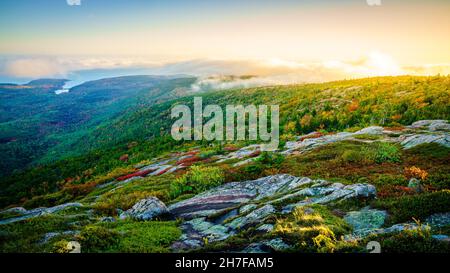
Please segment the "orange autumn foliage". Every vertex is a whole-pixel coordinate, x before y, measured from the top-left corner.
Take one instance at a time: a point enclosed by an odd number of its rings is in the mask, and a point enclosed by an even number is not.
[[[428,172],[426,172],[426,171],[414,166],[407,168],[405,168],[405,176],[408,178],[417,178],[422,180],[426,180],[428,176]]]

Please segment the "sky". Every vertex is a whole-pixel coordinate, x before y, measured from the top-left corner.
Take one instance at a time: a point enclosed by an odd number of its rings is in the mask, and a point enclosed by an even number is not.
[[[0,81],[22,80],[43,77],[73,77],[77,71],[114,71],[122,73],[146,72],[151,73],[220,74],[246,74],[269,75],[296,81],[320,81],[351,77],[406,74],[448,74],[450,70],[450,1],[446,0],[231,0],[224,1],[212,0],[38,0],[1,0],[0,5]]]

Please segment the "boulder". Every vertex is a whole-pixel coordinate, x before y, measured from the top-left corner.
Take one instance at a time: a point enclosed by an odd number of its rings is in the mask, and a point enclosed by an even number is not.
[[[261,150],[261,145],[257,144],[253,144],[242,148],[234,152],[229,153],[229,154],[224,156],[220,156],[220,159],[216,162],[222,162],[233,159],[241,159],[246,157],[253,156],[257,155]]]
[[[282,251],[287,249],[291,247],[290,246],[284,242],[281,238],[275,238],[277,239],[268,240],[270,241],[265,241],[264,244],[268,246],[274,250],[277,251]]]
[[[24,214],[28,211],[25,208],[21,207],[15,207],[11,208],[1,211],[0,214]]]
[[[211,216],[234,207],[238,207],[252,200],[258,200],[278,194],[283,194],[310,182],[310,178],[300,178],[284,174],[265,177],[256,180],[228,183],[212,189],[188,199],[169,206],[169,211],[178,217],[189,219],[197,217]]]
[[[255,210],[248,214],[238,218],[234,219],[231,223],[227,224],[227,226],[233,229],[239,229],[252,225],[262,222],[263,220],[272,214],[276,212],[275,208],[271,205],[266,205],[262,207]]]
[[[366,233],[371,230],[378,229],[382,227],[384,223],[387,216],[387,212],[382,210],[370,209],[367,207],[359,211],[353,211],[349,212],[344,216],[344,220],[351,226],[353,227],[353,234],[358,235]]]
[[[317,187],[311,187],[298,192],[294,196],[298,196],[302,195],[310,197],[309,198],[296,203],[287,205],[282,209],[282,213],[287,213],[291,212],[294,208],[300,206],[304,206],[312,204],[327,204],[333,202],[345,200],[353,198],[371,198],[376,196],[376,189],[373,185],[367,184],[363,184],[359,183],[345,186],[339,183],[335,183],[330,185],[323,184]]]
[[[415,178],[411,178],[408,183],[408,187],[412,189],[417,192],[421,192],[423,191],[423,187],[420,180],[419,180]]]
[[[419,228],[418,224],[412,223],[403,223],[401,224],[397,224],[387,228],[377,228],[369,229],[371,228],[366,229],[362,229],[349,235],[345,235],[344,238],[346,240],[357,240],[362,239],[370,235],[381,234],[392,233],[401,232],[405,230],[415,230]],[[422,226],[422,230],[426,228],[426,226]]]
[[[415,223],[400,223],[387,228],[381,228],[381,221],[385,212],[382,211],[372,210],[366,208],[362,210],[363,211],[350,213],[344,219],[350,224],[355,227],[354,232],[350,235],[344,236],[346,240],[350,240],[361,239],[373,234],[380,234],[400,232],[406,230],[412,230],[421,228],[426,229],[430,227],[441,227],[450,225],[450,212],[434,214],[425,219],[421,226],[420,226]]]
[[[354,133],[354,135],[368,134],[371,135],[381,135],[383,134],[384,128],[379,126],[372,126],[360,130]]]
[[[79,207],[80,207],[84,206],[80,203],[66,203],[57,206],[46,208],[36,208],[31,210],[27,210],[20,208],[15,208],[15,211],[20,212],[21,215],[17,217],[8,218],[6,219],[0,220],[0,225],[3,224],[7,224],[16,222],[32,218],[41,216],[47,214],[53,214],[59,212],[68,208]]]
[[[444,134],[440,133],[442,134],[414,134],[410,135],[402,136],[398,139],[402,142],[400,144],[402,145],[404,149],[409,149],[421,144],[430,143],[435,143],[440,144],[447,147],[450,147],[450,134]]]
[[[434,131],[450,131],[450,124],[446,121],[436,121],[438,122],[434,122],[428,126],[429,130],[433,132]]]
[[[257,253],[269,253],[273,251],[267,246],[263,243],[259,243],[259,242],[257,243],[252,243],[246,247],[246,248],[241,251],[243,253],[250,253],[254,254]]]
[[[258,232],[270,232],[274,228],[272,224],[263,224],[266,219],[277,212],[276,205],[292,202],[297,202],[284,207],[282,212],[287,213],[297,206],[302,206],[315,203],[322,204],[353,198],[363,197],[367,198],[375,196],[375,186],[363,183],[348,185],[344,185],[340,183],[334,183],[324,180],[315,180],[305,177],[297,177],[290,175],[280,174],[249,181],[228,183],[209,190],[193,197],[179,202],[169,206],[169,211],[175,216],[188,220],[181,227],[183,234],[182,238],[172,246],[176,250],[184,250],[199,247],[205,244],[205,239],[209,242],[223,240],[248,228],[254,226]],[[255,251],[261,247],[269,250],[274,248],[267,245],[253,245]],[[303,197],[303,201],[297,201]]]
[[[301,138],[299,141],[287,142],[285,146],[287,150],[282,152],[282,154],[286,154],[288,155],[292,154],[296,151],[302,151],[302,152],[311,150],[328,144],[345,140],[349,139],[355,134],[347,132],[341,132],[335,134],[325,135],[320,137],[314,138],[305,138],[307,139]]]
[[[436,227],[441,227],[450,225],[450,212],[446,212],[448,213],[440,213],[434,214],[425,219],[425,223],[426,223],[431,226]]]
[[[260,226],[256,229],[259,231],[267,233],[272,231],[274,229],[274,225],[272,224],[264,224]]]
[[[51,232],[44,234],[43,238],[39,241],[40,244],[44,244],[49,242],[52,239],[58,236],[74,236],[79,234],[80,232],[81,231],[70,230],[69,231],[57,232]]]
[[[257,208],[258,206],[255,204],[250,204],[242,206],[239,210],[239,214],[244,214],[248,212]]]
[[[410,128],[417,129],[427,129],[430,131],[449,130],[450,130],[450,125],[447,120],[421,120],[411,124]]]
[[[242,252],[245,253],[269,253],[275,251],[282,251],[287,249],[291,247],[280,238],[276,238],[276,239],[260,241],[260,242],[253,243],[247,246]]]
[[[439,241],[450,242],[450,236],[446,235],[439,234],[437,235],[432,235],[432,238]]]
[[[229,232],[231,228],[218,224],[214,224],[206,220],[207,219],[205,217],[193,219],[182,224],[189,229],[191,233],[195,233],[201,238],[207,238],[211,242],[216,241],[223,240],[229,237],[232,233]]]
[[[120,217],[122,219],[130,217],[139,220],[144,220],[142,221],[150,220],[154,218],[162,215],[168,213],[168,210],[165,204],[155,197],[148,197],[150,198],[143,199],[138,202],[130,209],[124,212]]]
[[[113,217],[102,217],[100,220],[100,222],[116,222],[116,219]]]
[[[205,245],[206,242],[211,242],[224,240],[231,236],[235,234],[230,228],[220,224],[215,224],[211,222],[207,221],[205,217],[197,218],[184,222],[181,226],[183,233],[179,240],[174,243],[171,247],[175,252],[198,248]]]

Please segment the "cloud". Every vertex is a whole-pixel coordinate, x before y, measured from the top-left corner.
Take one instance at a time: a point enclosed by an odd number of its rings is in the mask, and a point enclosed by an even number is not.
[[[41,57],[9,57],[5,58],[0,58],[0,76],[2,75],[10,77],[21,78],[63,77],[79,71],[97,69],[114,69],[134,67],[150,67],[158,65],[157,63],[146,61],[141,61],[140,59],[114,58],[63,58]]]
[[[81,0],[66,0],[67,4],[70,6],[80,6],[81,4]]]
[[[208,76],[202,77],[195,83],[191,87],[192,91],[219,90],[236,88],[291,84],[300,83],[322,82],[355,78],[381,76],[412,75],[434,75],[439,74],[446,75],[450,75],[450,64],[407,66],[403,67],[397,64],[394,59],[387,55],[380,52],[374,51],[365,56],[355,60],[346,61],[336,60],[313,63],[303,63],[278,59],[272,59],[253,62],[247,66],[244,62],[240,62],[238,66],[240,71],[246,71],[247,74],[256,76],[248,77],[238,77],[224,76],[220,73],[214,76]],[[231,67],[237,65],[224,62],[225,71],[229,72]],[[236,75],[246,75],[241,73]],[[234,73],[227,73],[230,75]]]
[[[137,74],[173,75],[178,74],[192,75],[199,77],[198,82],[192,86],[193,91],[208,89],[225,89],[237,87],[250,87],[255,86],[318,82],[364,77],[390,75],[435,75],[439,73],[445,75],[450,73],[450,64],[435,64],[411,66],[400,66],[389,56],[380,52],[374,51],[362,57],[352,60],[333,60],[311,63],[304,63],[296,61],[279,59],[249,60],[192,60],[166,63],[162,62],[155,62],[143,57],[67,57],[53,58],[49,57],[33,58],[22,57],[18,58],[9,57],[0,60],[0,77],[5,76],[12,78],[32,79],[45,77],[74,78],[79,81],[97,79],[103,77],[108,77]],[[229,75],[241,76],[246,75],[252,75],[252,77],[229,77]]]
[[[32,59],[27,58],[23,59],[19,59],[8,61],[4,64],[2,74],[9,76],[20,78],[30,78],[53,77],[62,77],[67,74],[67,70],[63,66],[56,62],[47,59],[31,58]]]

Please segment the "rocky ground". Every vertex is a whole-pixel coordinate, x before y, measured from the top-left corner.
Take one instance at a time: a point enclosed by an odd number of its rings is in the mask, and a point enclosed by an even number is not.
[[[340,204],[357,203],[370,204],[370,200],[377,199],[377,187],[369,183],[356,183],[346,184],[328,180],[294,176],[289,174],[275,174],[252,180],[231,182],[205,191],[186,199],[165,204],[156,197],[143,198],[126,211],[119,211],[118,217],[98,217],[92,207],[101,195],[112,192],[150,176],[158,177],[168,175],[190,167],[194,163],[214,164],[231,162],[232,169],[250,164],[261,156],[260,145],[254,144],[237,150],[231,149],[224,154],[212,156],[206,161],[199,157],[196,149],[183,153],[177,152],[155,160],[151,165],[137,166],[137,171],[96,187],[102,194],[79,201],[48,208],[38,208],[29,210],[19,207],[11,208],[1,212],[0,227],[62,212],[82,208],[82,213],[86,214],[90,224],[98,222],[145,221],[178,219],[181,234],[176,241],[170,243],[170,250],[175,252],[200,250],[257,252],[280,251],[288,251],[295,248],[290,237],[286,235],[286,230],[295,230],[311,226],[300,226],[300,222],[316,221],[315,227],[326,227],[329,223],[327,219],[334,219],[344,226],[341,238],[334,238],[335,241],[350,242],[364,241],[374,235],[387,234],[408,230],[421,230],[429,227],[432,231],[450,225],[450,209],[446,212],[431,214],[422,222],[407,221],[402,223],[389,224],[389,211],[362,205],[356,211],[350,208],[339,209]],[[343,132],[332,134],[324,134],[315,132],[302,136],[286,143],[285,147],[276,152],[288,157],[305,153],[333,143],[351,141],[368,143],[377,142],[398,143],[405,151],[425,143],[435,143],[450,148],[450,124],[444,120],[416,121],[409,126],[398,128],[369,127],[355,132]],[[59,236],[76,238],[79,231],[75,230],[49,231],[41,236],[39,243],[44,243]],[[408,186],[413,191],[421,188],[421,181],[412,178]],[[447,234],[431,234],[435,240],[446,242],[450,240]],[[232,244],[234,238],[246,237],[252,238],[243,243]],[[288,217],[294,217],[297,221],[286,224]]]

